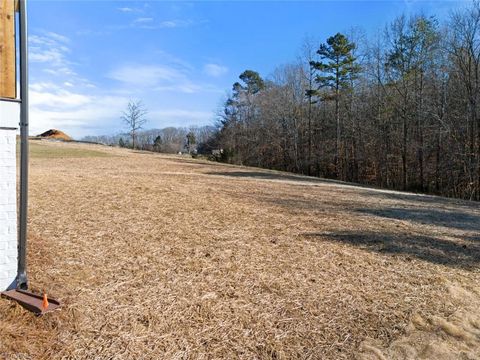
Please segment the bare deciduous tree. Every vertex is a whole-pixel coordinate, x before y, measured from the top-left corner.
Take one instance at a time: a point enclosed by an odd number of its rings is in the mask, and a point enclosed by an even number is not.
[[[132,142],[132,148],[135,149],[136,141],[136,137],[137,131],[143,128],[143,126],[147,121],[146,116],[148,112],[142,102],[138,100],[137,101],[132,100],[128,102],[127,109],[122,114],[121,118],[128,128],[131,136]]]

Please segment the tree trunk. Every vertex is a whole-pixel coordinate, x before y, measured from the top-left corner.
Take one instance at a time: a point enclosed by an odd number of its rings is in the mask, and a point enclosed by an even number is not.
[[[337,86],[335,93],[335,110],[336,128],[336,132],[335,155],[335,167],[336,177],[340,179],[341,179],[340,162],[340,158],[339,156],[341,144],[341,134],[340,125],[339,102],[339,92],[338,85]],[[338,80],[337,83],[338,84]]]
[[[402,118],[403,118],[403,132],[402,153],[402,188],[403,190],[407,190],[407,123],[406,114],[404,113]]]
[[[437,131],[436,142],[436,153],[435,160],[436,158],[435,171],[435,191],[438,195],[440,192],[440,153],[441,141],[441,137],[440,126]]]
[[[309,98],[308,117],[308,141],[307,170],[307,175],[311,176],[311,167],[312,157],[311,159],[312,151],[312,135],[311,126],[312,106],[312,98],[310,94]]]
[[[418,135],[419,139],[418,152],[419,169],[420,181],[420,191],[423,192],[425,184],[424,175],[424,145],[423,122],[423,91],[424,83],[423,74],[421,72],[420,77],[419,102],[418,100],[419,108],[417,113],[418,123]]]
[[[476,168],[475,163],[475,122],[477,121],[476,110],[476,102],[472,95],[470,99],[470,121],[469,128],[470,132],[469,151],[469,177],[472,184],[474,183],[475,173],[476,173],[475,168]],[[470,198],[471,200],[477,197],[477,189],[473,189]]]

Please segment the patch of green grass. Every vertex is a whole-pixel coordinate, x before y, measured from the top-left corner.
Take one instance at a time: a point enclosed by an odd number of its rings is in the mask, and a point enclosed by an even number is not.
[[[91,150],[80,148],[71,147],[55,146],[51,146],[31,141],[30,140],[29,147],[30,158],[75,158],[98,157],[107,157],[112,156],[105,152],[95,150]],[[17,151],[19,154],[21,144],[17,143]]]

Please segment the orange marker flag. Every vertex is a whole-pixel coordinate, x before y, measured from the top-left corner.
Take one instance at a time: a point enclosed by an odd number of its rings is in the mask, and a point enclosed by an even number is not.
[[[46,310],[48,308],[49,304],[47,297],[47,294],[45,293],[44,292],[42,306],[43,310]]]

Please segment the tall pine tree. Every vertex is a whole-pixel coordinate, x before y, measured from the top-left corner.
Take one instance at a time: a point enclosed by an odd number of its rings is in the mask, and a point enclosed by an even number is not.
[[[320,57],[320,61],[314,61],[310,62],[311,67],[318,72],[315,78],[318,88],[314,90],[315,94],[319,97],[321,89],[326,89],[325,95],[322,100],[335,100],[335,105],[336,138],[335,147],[335,166],[336,176],[343,179],[345,176],[340,168],[340,152],[342,145],[342,124],[340,116],[340,100],[341,94],[351,86],[352,80],[356,78],[361,69],[352,53],[356,47],[355,43],[349,41],[347,37],[339,33],[327,39],[327,43],[321,44],[317,53]]]

